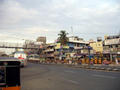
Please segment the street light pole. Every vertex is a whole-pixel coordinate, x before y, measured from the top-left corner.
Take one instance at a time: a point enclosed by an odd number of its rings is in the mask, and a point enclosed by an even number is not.
[[[110,45],[110,60],[112,63],[112,51],[111,48],[112,50],[112,45]]]
[[[90,65],[90,51],[91,47],[89,45],[88,47],[88,51],[89,63]]]

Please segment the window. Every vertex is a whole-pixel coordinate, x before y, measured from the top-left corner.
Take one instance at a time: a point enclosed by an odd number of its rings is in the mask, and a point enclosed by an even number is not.
[[[118,45],[114,46],[117,48],[118,48]]]

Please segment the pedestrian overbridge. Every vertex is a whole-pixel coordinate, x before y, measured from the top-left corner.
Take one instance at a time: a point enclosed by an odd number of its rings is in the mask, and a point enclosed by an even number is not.
[[[18,49],[40,49],[40,45],[30,44],[22,43],[18,43],[20,42],[15,43],[11,42],[13,43],[7,42],[0,42],[0,48],[5,48]]]

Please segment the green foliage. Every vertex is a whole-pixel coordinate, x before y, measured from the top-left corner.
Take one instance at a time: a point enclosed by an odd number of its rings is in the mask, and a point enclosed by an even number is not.
[[[59,38],[58,36],[58,42],[62,44],[60,45],[66,45],[68,41],[69,40],[67,36],[68,34],[65,30],[61,30],[59,34],[58,33]]]

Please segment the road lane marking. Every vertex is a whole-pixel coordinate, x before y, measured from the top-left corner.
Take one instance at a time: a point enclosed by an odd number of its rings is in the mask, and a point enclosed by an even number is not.
[[[69,82],[75,84],[79,84],[79,82],[72,80],[66,80]]]
[[[68,71],[63,71],[65,72],[74,73],[76,72],[72,71],[66,70]]]
[[[102,78],[106,78],[115,79],[116,77],[111,76],[99,75],[95,74],[91,76],[93,76]]]

